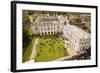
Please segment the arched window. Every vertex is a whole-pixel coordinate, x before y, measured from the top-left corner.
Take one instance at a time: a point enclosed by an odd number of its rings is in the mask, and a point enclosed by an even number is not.
[[[66,21],[65,20],[64,25],[66,25]]]
[[[46,28],[43,29],[46,31]]]
[[[83,47],[83,51],[85,51],[85,47]]]
[[[35,26],[35,30],[38,30],[37,26],[36,28]]]
[[[54,29],[55,31],[55,26]]]
[[[45,31],[45,36],[47,34]]]
[[[48,29],[49,30],[50,30],[49,26]]]
[[[53,28],[50,29],[53,30]]]
[[[47,33],[50,34],[50,32]]]
[[[59,29],[59,25],[57,28]]]
[[[42,34],[43,36],[43,31]]]

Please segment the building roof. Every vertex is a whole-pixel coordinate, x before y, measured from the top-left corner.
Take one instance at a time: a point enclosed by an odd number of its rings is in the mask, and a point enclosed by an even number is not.
[[[59,25],[60,24],[58,18],[55,16],[38,16],[36,20],[35,19],[34,23],[31,24],[32,26],[37,25]]]
[[[71,35],[73,36],[71,37],[75,37],[75,36],[79,38],[80,39],[85,38],[83,39],[88,39],[90,36],[91,35],[87,32],[74,25],[66,25],[64,28],[65,31]]]

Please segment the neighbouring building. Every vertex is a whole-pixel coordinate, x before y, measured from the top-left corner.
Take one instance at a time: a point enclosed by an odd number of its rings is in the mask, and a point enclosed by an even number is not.
[[[91,45],[91,38],[90,34],[81,29],[74,25],[65,25],[63,29],[63,36],[65,39],[65,43],[67,39],[67,42],[68,40],[71,45],[73,49],[74,48],[76,52],[79,52],[84,51],[90,47]]]

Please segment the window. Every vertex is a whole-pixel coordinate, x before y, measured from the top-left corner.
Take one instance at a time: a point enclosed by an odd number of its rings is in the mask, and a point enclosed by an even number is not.
[[[46,28],[43,29],[46,31]]]
[[[38,30],[37,26],[36,28],[35,26],[35,30]]]
[[[50,30],[49,26],[48,29],[49,30]]]
[[[59,30],[59,25],[58,28]]]
[[[85,51],[85,47],[83,47],[83,51]]]
[[[66,25],[66,22],[64,22],[64,25]]]
[[[43,31],[42,34],[43,36]]]
[[[50,32],[47,33],[50,34]]]
[[[47,34],[45,31],[45,36]]]
[[[55,26],[54,29],[55,31]]]
[[[53,34],[53,32],[50,33]]]

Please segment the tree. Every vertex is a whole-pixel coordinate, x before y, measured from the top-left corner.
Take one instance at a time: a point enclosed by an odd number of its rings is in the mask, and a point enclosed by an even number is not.
[[[29,15],[33,15],[34,11],[30,10],[28,12]]]
[[[27,46],[30,44],[32,37],[32,30],[29,24],[30,23],[28,18],[28,16],[24,22],[23,20],[23,55],[25,51]]]

